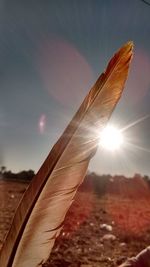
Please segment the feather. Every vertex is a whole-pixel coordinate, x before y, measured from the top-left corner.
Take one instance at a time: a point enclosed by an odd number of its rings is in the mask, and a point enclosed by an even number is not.
[[[119,266],[122,267],[150,267],[150,246],[149,246],[143,250],[135,257],[133,257],[129,259],[124,263]]]
[[[99,133],[105,126],[115,106],[121,95],[128,73],[129,66],[132,55],[133,43],[129,42],[118,51],[110,61],[106,70],[98,79],[83,102],[78,111],[56,144],[55,144],[47,158],[29,186],[22,199],[14,217],[11,227],[1,252],[0,259],[0,267],[34,267],[41,266],[48,258],[55,241],[62,228],[65,216],[72,202],[76,192],[79,186],[82,182],[86,173],[89,162],[95,153],[99,140]]]

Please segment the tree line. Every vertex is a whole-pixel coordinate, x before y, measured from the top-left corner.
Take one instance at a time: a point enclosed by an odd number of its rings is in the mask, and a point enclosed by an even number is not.
[[[13,173],[12,171],[8,170],[7,169],[5,166],[1,166],[0,169],[0,177],[3,179],[13,180],[20,181],[27,181],[27,182],[31,181],[35,174],[33,170],[28,170],[26,171],[24,170],[17,173]]]
[[[119,188],[125,187],[123,188],[127,188],[128,192],[131,186],[131,188],[136,187],[138,191],[144,185],[143,183],[147,184],[150,189],[150,177],[146,175],[143,176],[139,174],[136,174],[132,177],[128,177],[128,178],[123,175],[110,175],[108,174],[100,175],[93,172],[88,172],[80,188],[81,191],[93,190],[97,195],[101,196],[103,195],[109,190],[113,193],[122,189]],[[6,168],[5,166],[1,166],[0,169],[0,177],[1,179],[10,180],[20,181],[29,182],[31,181],[35,174],[33,170],[24,170],[17,173],[14,173]]]

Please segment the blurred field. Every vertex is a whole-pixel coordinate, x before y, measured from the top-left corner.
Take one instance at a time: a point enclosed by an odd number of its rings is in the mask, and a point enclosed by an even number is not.
[[[22,196],[28,185],[27,183],[18,182],[10,181],[0,180],[0,247],[1,247],[7,232],[9,229],[15,210],[17,207]]]
[[[148,186],[141,180],[132,181],[118,180],[116,179],[109,182],[105,188],[104,194],[97,195],[93,186],[91,183],[86,183],[80,189],[72,206],[67,215],[64,227],[59,238],[58,239],[52,252],[50,260],[43,267],[67,266],[76,267],[97,267],[116,266],[126,260],[126,258],[135,255],[144,248],[150,244],[150,191]],[[7,181],[0,180],[0,245],[1,247],[5,236],[10,226],[14,212],[23,193],[28,185],[28,183],[18,182],[6,180]],[[107,225],[112,226],[107,229]]]

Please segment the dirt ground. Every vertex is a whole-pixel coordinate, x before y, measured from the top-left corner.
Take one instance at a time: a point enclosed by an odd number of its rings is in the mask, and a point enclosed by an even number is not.
[[[73,267],[95,267],[118,266],[129,257],[134,256],[144,248],[150,244],[150,195],[145,194],[137,197],[130,193],[130,195],[109,193],[99,197],[94,194],[92,188],[86,188],[86,191],[81,190],[79,191],[73,204],[67,215],[64,227],[59,238],[56,242],[49,261],[42,266],[45,267],[54,267],[59,266],[64,267],[68,266]],[[13,215],[20,199],[28,184],[21,182],[4,181],[0,180],[0,248],[2,245],[7,232],[10,226]]]

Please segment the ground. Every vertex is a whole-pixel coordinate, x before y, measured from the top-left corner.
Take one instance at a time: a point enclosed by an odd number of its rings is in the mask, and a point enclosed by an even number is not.
[[[59,238],[56,242],[49,260],[43,267],[54,267],[59,266],[63,267],[67,266],[74,267],[96,267],[117,266],[127,259],[127,258],[135,255],[150,244],[150,228],[149,224],[150,218],[150,199],[146,192],[142,195],[137,197],[132,193],[120,195],[118,192],[114,194],[113,190],[109,190],[109,193],[105,194],[100,197],[96,195],[90,187],[85,190],[81,189],[78,193],[72,207],[67,215],[64,227]],[[10,226],[13,215],[20,199],[25,190],[28,185],[27,183],[20,182],[4,181],[0,180],[0,246],[1,248],[5,236]],[[110,189],[114,189],[112,185]],[[123,191],[126,192],[125,188]]]

